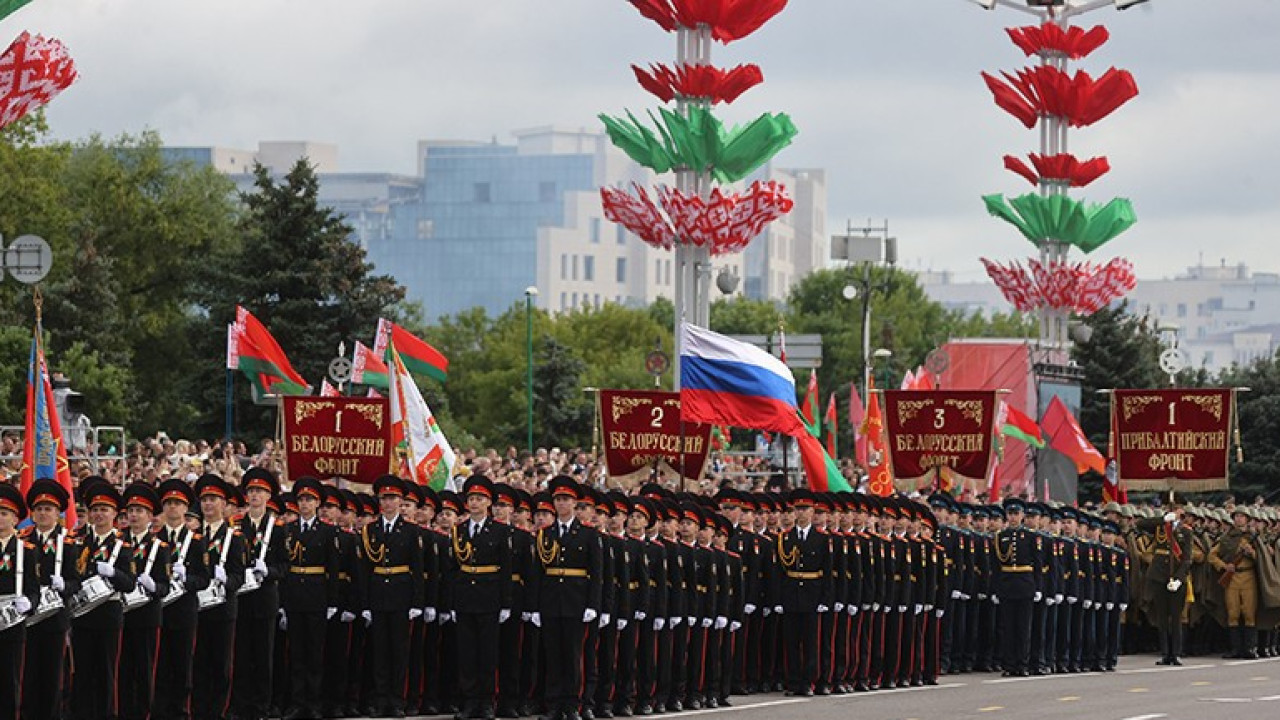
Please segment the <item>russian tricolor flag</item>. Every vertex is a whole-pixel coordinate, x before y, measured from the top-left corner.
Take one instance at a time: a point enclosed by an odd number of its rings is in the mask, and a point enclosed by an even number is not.
[[[684,322],[681,327],[681,413],[684,420],[778,432],[798,437],[808,434],[797,415],[795,379],[792,373],[779,359],[756,347]]]

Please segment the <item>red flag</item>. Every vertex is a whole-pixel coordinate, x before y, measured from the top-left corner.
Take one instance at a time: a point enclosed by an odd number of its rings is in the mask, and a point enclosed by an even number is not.
[[[865,435],[861,431],[865,416],[865,410],[863,402],[858,393],[856,383],[850,383],[850,425],[853,435],[855,451],[855,458],[858,464],[865,467],[867,456],[867,444]]]
[[[237,320],[231,331],[236,337],[229,339],[229,347],[234,343],[238,353],[237,366],[257,387],[260,393],[286,395],[308,394],[310,387],[302,377],[292,366],[281,347],[263,324],[243,307],[237,305]],[[231,353],[229,348],[228,358],[230,363]]]
[[[869,399],[863,433],[867,438],[868,448],[868,461],[866,467],[869,479],[868,488],[871,494],[882,496],[891,495],[894,491],[892,474],[889,465],[887,446],[883,433],[883,420],[878,397],[873,391],[873,385],[868,388]]]
[[[819,401],[816,369],[811,371],[805,396],[800,411],[806,425],[810,427],[815,435],[820,434],[820,427],[816,413],[816,408]]]
[[[1102,455],[1089,441],[1070,411],[1058,396],[1054,396],[1041,422],[1042,429],[1049,439],[1048,445],[1053,449],[1063,453],[1075,463],[1078,474],[1090,469],[1104,475],[1106,463]]]
[[[320,396],[325,397],[339,397],[340,395],[339,391],[334,386],[330,384],[327,378],[322,380],[322,383],[320,392]]]
[[[41,327],[37,324],[32,343],[28,377],[22,463],[19,487],[24,496],[36,479],[45,478],[53,479],[74,497],[71,475],[60,421],[41,342]],[[73,529],[78,521],[73,502],[66,511],[66,528]]]
[[[824,420],[826,424],[825,430],[826,436],[826,446],[828,454],[833,458],[837,457],[837,426],[838,428],[837,408],[835,394],[831,393],[826,413]]]

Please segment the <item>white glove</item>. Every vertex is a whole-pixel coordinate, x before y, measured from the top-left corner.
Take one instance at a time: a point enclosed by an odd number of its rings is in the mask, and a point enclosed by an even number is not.
[[[917,603],[914,606],[914,615],[918,615],[922,613],[924,609],[923,604]]]
[[[951,599],[956,600],[962,599],[963,594],[958,590],[952,590],[950,594]]]
[[[105,578],[112,578],[115,574],[115,569],[112,564],[100,561],[96,563],[96,570],[97,574]]]
[[[779,615],[780,615],[784,614],[784,610],[783,606],[779,604],[774,607],[774,612]]]
[[[365,610],[361,612],[361,616],[365,623],[366,627],[371,626],[372,622],[372,614],[370,610]]]
[[[53,575],[50,580],[50,586],[56,591],[60,592],[65,590],[65,580],[59,575]]]
[[[156,590],[155,580],[148,574],[144,574],[138,577],[138,583],[150,594],[154,594]]]
[[[690,616],[686,618],[688,626],[692,629],[697,623],[695,617]]]
[[[617,631],[624,631],[629,621],[626,618],[619,617],[616,621]]]
[[[1182,581],[1177,579],[1171,579],[1167,585],[1168,592],[1177,592],[1182,585]]]
[[[700,626],[705,629],[711,627],[713,623],[713,619],[709,618],[703,618],[700,622]]]
[[[998,605],[1000,604],[1000,600],[998,596],[993,595],[992,597],[991,595],[991,600],[993,604]]]
[[[660,617],[656,617],[653,622],[653,627],[655,632],[659,632],[663,630],[666,624],[665,618]]]
[[[772,609],[766,605],[762,610],[762,617],[768,617],[772,613]]]
[[[925,603],[927,604],[924,604],[924,611],[927,612],[932,612],[934,609],[934,605],[929,603]]]
[[[742,624],[738,621],[734,621],[730,623],[729,628],[731,633],[735,633],[741,628]]]
[[[860,609],[864,612],[870,611],[872,606],[867,603],[863,603]]]
[[[1058,593],[1054,595],[1054,600],[1055,604],[1062,604],[1064,597],[1062,593]]]
[[[745,615],[752,615],[757,609],[755,605],[750,603],[746,603],[743,608]]]
[[[982,593],[978,593],[978,597],[979,601],[981,601],[986,600],[988,596],[986,594]],[[968,599],[967,596],[966,599]]]
[[[1176,513],[1172,511],[1168,511],[1163,517],[1163,521],[1167,523],[1171,523],[1176,521],[1177,517]]]
[[[840,602],[834,602],[834,611],[837,613],[843,612],[844,608],[844,603]]]
[[[20,614],[24,615],[28,613],[32,610],[32,604],[29,598],[24,595],[18,595],[14,601],[14,609]]]
[[[510,619],[511,615],[511,610],[504,608],[500,609],[498,617],[499,624],[504,624]]]
[[[942,609],[937,609],[933,612],[935,612],[935,616],[940,619],[944,616],[944,610]]]
[[[259,581],[262,581],[268,573],[268,569],[264,561],[260,558],[255,561],[252,571]]]
[[[1105,610],[1110,611],[1114,609],[1114,603],[1112,602],[1106,602],[1105,605]]]
[[[634,614],[634,618],[637,622],[644,621],[647,616],[646,612],[640,610],[636,610]]]
[[[599,617],[599,622],[598,627],[603,628],[609,625],[611,621],[611,617],[610,613],[601,613]]]
[[[1127,611],[1128,605],[1128,603],[1120,603],[1119,605],[1119,609],[1123,612]]]
[[[1033,602],[1039,602],[1042,600],[1043,596],[1042,592],[1036,590],[1033,597]]]
[[[900,613],[903,613],[907,612],[907,606],[905,605],[898,605],[896,610]]]
[[[226,585],[227,577],[225,569],[221,564],[214,567],[214,579],[220,583]]]
[[[1068,596],[1067,599],[1068,604],[1072,604],[1073,605],[1077,603],[1079,599],[1073,596]]]
[[[410,608],[408,611],[408,618],[411,622],[417,619],[422,616],[422,610],[418,608]]]
[[[424,622],[429,623],[436,622],[438,615],[437,610],[432,607],[425,607],[423,611],[423,616]]]
[[[282,608],[279,612],[278,626],[281,631],[286,631],[287,633],[288,625],[287,616],[286,612]]]
[[[1055,604],[1055,600],[1052,596],[1047,596],[1044,601],[1044,602],[1047,607],[1051,607]]]
[[[879,603],[873,603],[872,606],[872,611],[877,612],[879,611],[881,607]]]
[[[582,622],[585,623],[590,623],[596,620],[599,616],[596,610],[587,607],[584,611]]]
[[[684,618],[676,616],[669,619],[668,624],[672,629],[680,625]]]
[[[716,616],[714,623],[714,630],[721,630],[728,626],[728,619],[723,616]]]
[[[339,617],[341,623],[349,623],[353,622],[355,618],[355,614],[349,611],[342,611]]]
[[[542,624],[542,620],[540,612],[532,612],[530,618],[530,622],[536,627],[540,628]]]
[[[963,594],[962,592],[961,598],[966,601],[972,600],[972,596],[968,594]]]
[[[1082,604],[1083,604],[1083,608],[1087,610],[1092,608],[1093,602],[1089,599],[1085,599]]]
[[[846,606],[846,610],[847,614],[851,617],[855,616],[859,609],[857,605],[852,603]]]
[[[180,583],[185,583],[187,574],[185,563],[176,563],[172,569],[172,576]]]
[[[526,611],[521,613],[521,622],[530,622],[532,613]]]
[[[327,607],[325,617],[327,621],[331,620],[337,613],[337,607]]]

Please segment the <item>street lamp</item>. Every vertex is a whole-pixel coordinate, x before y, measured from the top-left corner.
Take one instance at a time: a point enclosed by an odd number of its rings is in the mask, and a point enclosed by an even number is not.
[[[878,348],[873,352],[874,363],[876,367],[884,371],[881,376],[882,389],[889,389],[889,384],[892,379],[891,372],[891,363],[893,352],[886,348]]]
[[[534,299],[538,294],[537,286],[529,286],[525,289],[526,305],[527,393],[527,450],[532,455],[534,449],[533,442],[534,395],[533,374],[533,334],[532,330],[533,308]]]
[[[853,275],[842,290],[842,296],[847,300],[853,300],[861,295],[862,325],[862,351],[863,371],[862,394],[866,397],[871,377],[871,339],[870,332],[871,296],[874,291],[886,292],[891,289],[891,276],[883,278],[880,282],[873,282],[872,265],[895,266],[897,258],[897,239],[888,235],[888,220],[881,226],[871,226],[869,221],[866,227],[855,228],[849,223],[845,235],[832,237],[831,259],[845,261],[851,269],[855,263],[862,266],[861,278]]]

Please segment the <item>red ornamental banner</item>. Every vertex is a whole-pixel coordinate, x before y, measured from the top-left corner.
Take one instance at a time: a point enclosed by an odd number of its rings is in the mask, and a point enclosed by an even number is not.
[[[1226,489],[1229,485],[1228,461],[1235,410],[1233,389],[1163,389],[1159,390],[1114,390],[1112,398],[1112,435],[1119,480],[1132,490],[1156,490],[1171,489],[1194,492]]]
[[[655,467],[665,477],[697,480],[701,477],[710,447],[711,424],[685,423],[682,432],[679,393],[657,391],[601,390],[599,396],[601,424],[606,463],[610,477],[615,480],[646,478]],[[680,458],[683,440],[683,466]]]
[[[919,479],[945,466],[954,474],[970,478],[986,478],[993,447],[993,430],[996,417],[996,391],[908,390],[885,392],[885,423],[891,464],[894,477],[903,480]]]
[[[391,420],[388,400],[384,398],[361,398],[286,396],[282,398],[282,415],[288,476],[294,480],[309,474],[322,480],[337,477],[356,483],[371,484],[376,478],[391,471],[392,450],[391,441]]]

